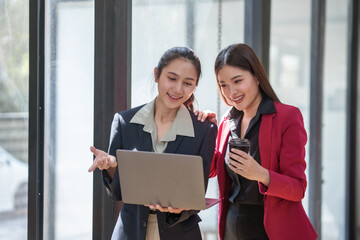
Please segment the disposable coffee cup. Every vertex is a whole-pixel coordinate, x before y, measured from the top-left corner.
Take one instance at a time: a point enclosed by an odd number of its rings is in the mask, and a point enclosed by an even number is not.
[[[229,149],[232,153],[231,149],[234,148],[241,150],[247,153],[249,153],[250,143],[248,139],[238,138],[234,138],[229,141]]]

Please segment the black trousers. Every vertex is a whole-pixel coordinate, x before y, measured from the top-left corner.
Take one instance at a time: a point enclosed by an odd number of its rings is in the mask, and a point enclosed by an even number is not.
[[[264,214],[264,205],[246,204],[230,204],[227,214],[226,221],[226,226],[224,240],[268,240],[268,237],[265,231],[263,222]]]

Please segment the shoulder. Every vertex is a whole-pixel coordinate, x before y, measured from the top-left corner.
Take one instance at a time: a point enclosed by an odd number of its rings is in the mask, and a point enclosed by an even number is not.
[[[126,110],[115,113],[114,118],[114,119],[118,119],[125,122],[130,122],[130,121],[133,117],[141,108],[145,106],[145,104]]]
[[[220,118],[219,131],[229,122],[229,118],[228,117],[230,112],[232,108],[230,108],[225,111],[225,112]]]
[[[304,125],[302,113],[301,113],[300,109],[294,106],[281,103],[277,102],[274,102],[274,103],[276,110],[275,117],[274,119],[279,126],[281,126],[282,131],[284,131],[290,127],[291,126],[296,126],[297,128],[304,129]]]
[[[220,119],[220,122],[227,121],[228,119],[228,117],[232,108],[233,107],[231,107],[227,109]]]
[[[294,106],[277,102],[274,102],[275,110],[276,108],[276,113],[277,117],[287,119],[302,118],[302,115],[300,109]]]
[[[196,132],[207,132],[212,129],[216,130],[217,132],[217,126],[209,121],[207,120],[206,120],[203,122],[197,120],[197,116],[195,116],[194,112],[193,112],[189,110],[190,115],[193,123],[195,133]]]

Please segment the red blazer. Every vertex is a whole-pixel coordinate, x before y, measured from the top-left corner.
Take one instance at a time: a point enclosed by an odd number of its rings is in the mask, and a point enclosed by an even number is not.
[[[262,115],[259,133],[259,146],[262,166],[269,170],[271,180],[268,188],[259,182],[259,192],[264,195],[264,223],[265,229],[270,240],[312,240],[318,237],[304,210],[301,201],[303,199],[307,185],[305,171],[306,167],[305,156],[305,146],[307,139],[306,132],[304,128],[302,115],[299,109],[292,106],[274,102],[276,113]],[[231,184],[231,180],[225,169],[224,160],[230,129],[229,121],[226,116],[222,121],[219,127],[215,153],[210,172],[210,177],[218,176],[219,192],[221,201],[219,208],[219,231],[220,239],[222,240],[224,236],[227,209],[229,204],[228,197],[229,188]]]

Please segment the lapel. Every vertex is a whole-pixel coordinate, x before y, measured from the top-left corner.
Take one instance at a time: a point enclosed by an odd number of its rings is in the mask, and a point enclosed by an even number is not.
[[[151,135],[150,133],[144,131],[143,128],[144,126],[140,124],[137,124],[139,136],[139,142],[140,144],[138,145],[139,151],[149,151],[149,152],[153,151],[153,149]]]
[[[230,121],[228,120],[227,119],[224,123],[224,125],[221,134],[222,136],[220,140],[219,150],[220,150],[223,157],[226,152],[227,146],[227,145],[230,132]]]
[[[272,156],[272,150],[273,122],[273,118],[275,117],[275,113],[271,113],[273,114],[267,114],[262,116],[262,118],[259,133],[259,145],[261,161],[261,165],[266,169],[270,169],[270,165]]]
[[[226,149],[230,132],[230,123],[228,119],[223,123],[223,126],[220,134],[221,134],[219,146],[219,152],[221,157],[219,158],[223,161],[217,161],[217,165],[218,173],[223,173],[218,175],[219,186],[225,186],[225,188],[228,186],[227,181],[227,176],[225,166],[225,159]],[[224,197],[226,191],[221,189],[220,189],[222,197]]]
[[[180,144],[183,139],[184,136],[180,135],[177,135],[175,141],[168,142],[167,146],[164,152],[167,153],[176,153],[177,150]]]

